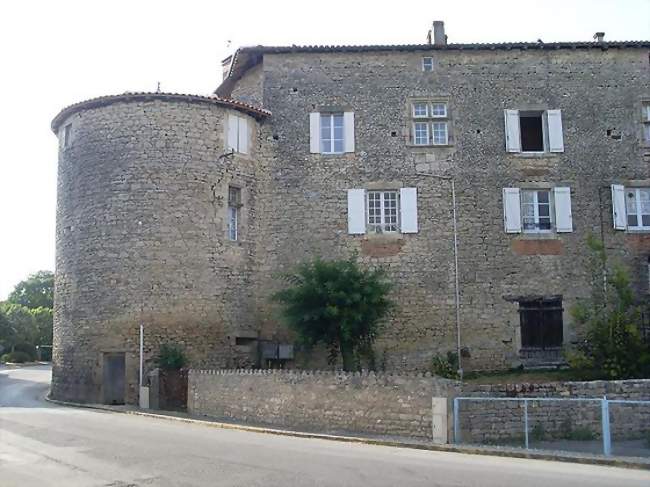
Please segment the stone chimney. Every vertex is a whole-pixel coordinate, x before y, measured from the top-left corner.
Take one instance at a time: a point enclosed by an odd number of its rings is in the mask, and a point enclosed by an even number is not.
[[[432,33],[430,36],[430,42],[434,45],[441,46],[447,44],[447,36],[445,35],[444,22],[442,21],[433,21]]]
[[[593,37],[598,43],[603,43],[605,34],[604,32],[596,32]]]

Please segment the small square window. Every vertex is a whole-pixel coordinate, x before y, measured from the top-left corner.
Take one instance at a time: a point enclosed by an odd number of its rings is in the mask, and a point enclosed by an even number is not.
[[[414,145],[429,145],[429,126],[428,122],[415,122],[414,125]]]
[[[432,117],[437,118],[443,118],[447,117],[447,105],[444,103],[433,103],[432,106]]]
[[[430,72],[433,71],[433,58],[431,57],[423,57],[422,60],[422,71],[426,72]]]
[[[413,117],[416,118],[427,118],[428,116],[428,104],[424,102],[417,102],[412,104],[413,112]]]

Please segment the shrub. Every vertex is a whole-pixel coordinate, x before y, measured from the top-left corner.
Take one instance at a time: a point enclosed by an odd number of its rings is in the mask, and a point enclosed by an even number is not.
[[[28,354],[24,352],[20,351],[15,351],[2,355],[0,358],[0,362],[5,363],[24,363],[29,362],[32,360]]]
[[[431,373],[437,376],[450,379],[458,379],[458,357],[456,353],[449,351],[446,356],[447,357],[436,356],[432,358]]]
[[[178,345],[172,344],[162,344],[160,348],[157,363],[160,368],[167,370],[180,370],[186,363],[186,358],[184,352]]]
[[[544,440],[546,436],[546,432],[543,423],[539,422],[533,426],[533,427],[530,434],[531,438],[532,439],[536,441],[542,441]]]
[[[36,360],[36,349],[31,343],[22,342],[15,344],[14,348],[14,352],[22,352],[28,356],[30,361]]]

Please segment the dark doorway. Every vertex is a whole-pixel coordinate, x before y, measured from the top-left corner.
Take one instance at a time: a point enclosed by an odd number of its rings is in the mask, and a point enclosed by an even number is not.
[[[561,297],[552,299],[539,299],[527,301],[520,301],[520,309],[521,335],[522,349],[533,349],[544,350],[557,348],[562,346],[563,342],[563,323],[562,314],[563,310]]]
[[[117,353],[104,353],[103,366],[103,400],[105,404],[124,404],[125,400],[125,353],[121,352]]]

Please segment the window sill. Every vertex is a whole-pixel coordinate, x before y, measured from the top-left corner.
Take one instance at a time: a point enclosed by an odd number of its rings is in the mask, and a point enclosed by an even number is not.
[[[630,228],[626,229],[626,234],[650,234],[650,228]]]
[[[509,152],[508,154],[513,156],[517,158],[526,159],[541,159],[556,158],[563,153],[551,152]]]
[[[517,236],[521,239],[532,240],[546,240],[559,239],[558,233],[554,231],[542,232],[523,231]]]
[[[428,149],[437,148],[451,148],[455,146],[452,144],[430,144],[424,145],[408,143],[410,144],[405,145],[409,148],[417,149],[418,148]]]
[[[364,234],[365,240],[382,241],[394,241],[403,239],[403,234],[400,232],[382,233],[368,232]]]

